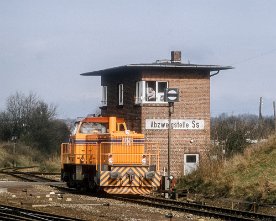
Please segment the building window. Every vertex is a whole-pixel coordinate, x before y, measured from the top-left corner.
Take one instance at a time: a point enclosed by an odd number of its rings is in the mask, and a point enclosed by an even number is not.
[[[144,86],[143,87],[144,82],[143,81],[140,81],[136,82],[136,89],[135,104],[143,103],[142,102],[144,98],[143,88]]]
[[[146,101],[152,102],[156,102],[156,82],[154,81],[146,81],[145,93],[146,95]]]
[[[107,106],[107,86],[102,86],[102,106]]]
[[[118,87],[118,95],[119,105],[123,105],[123,84],[119,84]]]
[[[165,90],[168,86],[168,82],[162,81],[138,81],[140,82],[136,82],[136,95],[135,102],[136,104],[145,103],[163,103],[164,101],[164,94]]]
[[[199,164],[199,154],[184,154],[184,175],[187,175],[191,173],[195,170],[196,170]]]

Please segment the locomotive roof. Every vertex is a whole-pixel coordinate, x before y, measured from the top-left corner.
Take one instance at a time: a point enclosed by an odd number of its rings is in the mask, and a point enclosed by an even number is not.
[[[82,122],[91,123],[89,122],[94,123],[92,122],[99,123],[108,123],[109,121],[109,117],[89,117],[91,116],[87,117],[77,120],[77,122]],[[121,123],[125,122],[124,121],[124,119],[122,118],[117,118],[116,116],[116,122]]]
[[[161,69],[166,70],[173,70],[171,69],[180,70],[199,70],[204,71],[202,70],[213,71],[218,71],[222,70],[233,69],[233,67],[231,66],[210,65],[189,64],[182,63],[178,62],[172,62],[168,61],[164,62],[159,62],[151,63],[145,64],[147,63],[135,64],[131,64],[120,66],[89,72],[83,73],[80,75],[85,76],[101,76],[107,74],[113,74],[130,71],[137,70],[148,70],[146,69],[154,70],[152,69],[159,70]]]

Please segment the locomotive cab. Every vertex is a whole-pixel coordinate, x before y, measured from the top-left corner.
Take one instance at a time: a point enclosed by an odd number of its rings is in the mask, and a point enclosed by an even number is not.
[[[160,180],[159,169],[159,146],[155,143],[146,143],[143,135],[127,129],[124,119],[113,117],[88,117],[82,120],[77,121],[70,137],[69,142],[61,145],[62,180],[66,182],[69,187],[87,187],[91,189],[102,189],[106,192],[120,194],[137,194],[148,193],[159,187]]]

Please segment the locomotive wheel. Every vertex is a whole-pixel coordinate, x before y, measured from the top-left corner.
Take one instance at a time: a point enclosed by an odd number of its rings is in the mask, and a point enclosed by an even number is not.
[[[96,192],[98,188],[97,184],[93,181],[89,181],[88,184],[88,188],[91,192],[95,193]]]
[[[71,180],[70,179],[67,183],[66,181],[67,187],[71,188],[75,188],[76,186],[75,182]]]
[[[107,194],[101,187],[98,187],[96,190],[97,197],[101,198],[105,198]]]

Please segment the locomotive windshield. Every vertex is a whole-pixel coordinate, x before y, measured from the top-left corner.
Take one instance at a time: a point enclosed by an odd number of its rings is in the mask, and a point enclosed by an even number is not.
[[[102,133],[106,133],[107,129],[106,125],[105,124],[89,122],[85,122],[81,124],[80,131],[78,132],[85,134],[93,134]]]

